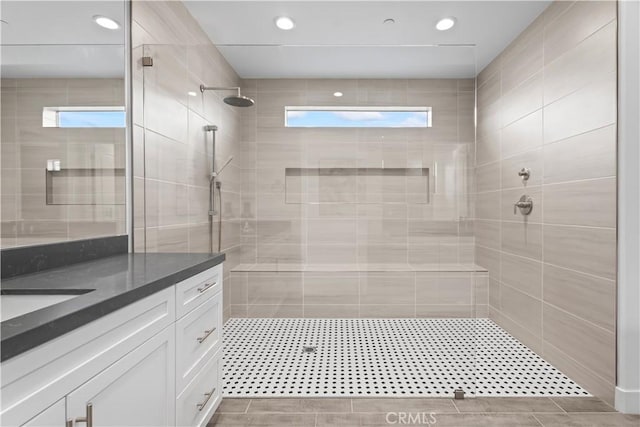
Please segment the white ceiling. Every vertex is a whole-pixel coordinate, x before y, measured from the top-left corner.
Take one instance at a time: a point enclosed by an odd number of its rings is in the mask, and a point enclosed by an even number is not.
[[[1,24],[1,39],[2,46],[1,69],[2,77],[124,77],[124,44],[125,4],[123,0],[79,1],[3,1],[0,11],[1,19],[8,22]],[[99,27],[91,18],[95,15],[102,15],[113,19],[121,24],[121,28],[113,31]]]
[[[480,71],[544,10],[550,2],[545,0],[527,1],[246,1],[187,0],[186,6],[239,75],[245,78],[416,78],[473,77]],[[276,16],[289,16],[295,20],[297,26],[289,32],[278,30],[274,24]],[[439,18],[455,16],[458,24],[450,31],[441,32],[433,27]],[[461,45],[476,45],[476,48],[451,47],[434,47],[428,45]],[[387,17],[395,19],[395,24],[382,24]]]
[[[244,78],[389,78],[474,77],[550,3],[546,0],[530,1],[258,1],[187,0],[185,4],[236,71]],[[95,15],[108,16],[124,24],[124,0],[76,1],[2,1],[0,16],[9,24],[1,24],[2,60],[2,77],[114,77],[124,75],[124,30],[110,31],[97,26],[91,18]],[[445,33],[434,30],[434,23],[443,16],[455,16],[458,22],[455,28]],[[274,18],[281,15],[291,16],[296,22],[296,28],[288,32],[278,30],[274,24]],[[453,45],[473,45],[477,47],[434,47],[428,45]],[[382,23],[385,18],[395,18],[396,24],[386,25]]]

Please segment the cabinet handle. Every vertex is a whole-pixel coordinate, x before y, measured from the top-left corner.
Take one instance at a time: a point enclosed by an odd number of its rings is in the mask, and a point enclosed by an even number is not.
[[[75,423],[86,423],[86,427],[93,427],[93,407],[91,403],[86,404],[86,416],[84,417],[79,417],[74,420]]]
[[[203,293],[207,291],[209,289],[217,284],[217,282],[211,282],[213,283],[209,283],[202,287],[197,289],[199,293]]]
[[[201,337],[198,337],[197,340],[199,343],[203,343],[216,329],[216,327],[211,328],[213,329],[203,331],[206,334]]]
[[[212,391],[204,394],[206,398],[205,399],[202,403],[198,403],[196,406],[198,407],[198,411],[202,411],[210,399],[214,394],[216,390],[216,387],[214,387]]]

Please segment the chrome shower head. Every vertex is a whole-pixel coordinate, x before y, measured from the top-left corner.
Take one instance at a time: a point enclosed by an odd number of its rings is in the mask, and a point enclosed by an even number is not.
[[[249,107],[254,105],[255,101],[248,97],[239,94],[232,96],[226,97],[223,101],[227,104],[236,107]]]
[[[226,97],[222,100],[228,105],[236,107],[249,107],[254,105],[255,101],[248,97],[241,95],[240,88],[238,87],[207,87],[203,85],[200,85],[201,93],[207,90],[220,91],[230,91],[232,90],[237,91],[237,94]]]

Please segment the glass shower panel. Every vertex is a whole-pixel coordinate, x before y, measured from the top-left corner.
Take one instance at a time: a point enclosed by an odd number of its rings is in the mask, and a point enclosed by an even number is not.
[[[211,59],[216,52],[212,45],[198,45],[176,41],[176,44],[144,44],[134,50],[137,66],[134,76],[134,93],[138,93],[134,117],[134,189],[138,195],[134,197],[136,247],[151,252],[228,252],[227,258],[233,262],[233,251],[239,252],[242,246],[239,219],[242,169],[241,165],[240,121],[242,116],[238,108],[225,104],[224,99],[230,92],[201,91],[200,86],[240,87],[240,80],[228,69],[222,69]],[[216,179],[212,182],[212,173],[215,169]]]
[[[243,112],[243,154],[246,158],[242,195],[243,211],[251,214],[239,219],[251,224],[252,239],[244,242],[252,247],[249,271],[237,271],[252,287],[253,280],[299,280],[303,282],[303,312],[326,316],[349,317],[395,319],[407,330],[395,330],[396,348],[406,357],[407,369],[418,376],[417,386],[398,381],[395,393],[450,396],[460,387],[468,397],[475,397],[478,318],[487,317],[488,277],[474,265],[473,209],[475,150],[475,47],[467,46],[246,45],[221,44],[216,47],[242,78],[242,93],[256,100],[256,106]],[[429,111],[428,126],[396,122],[384,112],[406,110]],[[406,331],[415,331],[416,342],[407,343]],[[309,290],[319,283],[326,283],[327,290]],[[339,307],[330,311],[328,301]],[[380,337],[379,346],[390,345]],[[305,293],[320,292],[323,297]]]

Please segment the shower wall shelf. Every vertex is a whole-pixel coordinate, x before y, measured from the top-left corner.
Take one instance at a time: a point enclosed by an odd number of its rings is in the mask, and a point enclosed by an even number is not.
[[[45,170],[45,179],[46,205],[105,205],[112,206],[125,204],[124,190],[125,168],[67,168],[59,170]],[[77,191],[77,187],[86,187],[88,191]],[[102,179],[108,179],[109,181],[98,182]],[[105,182],[109,182],[111,184],[106,187]]]
[[[328,204],[332,203],[389,204],[430,204],[430,193],[429,168],[366,168],[320,167],[318,168],[285,168],[285,203],[290,204]]]

